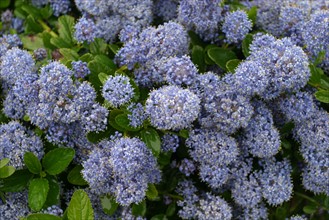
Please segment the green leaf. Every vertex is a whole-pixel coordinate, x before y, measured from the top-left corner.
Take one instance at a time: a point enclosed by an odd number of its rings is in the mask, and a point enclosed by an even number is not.
[[[7,8],[10,4],[10,0],[1,0],[0,3],[0,8]]]
[[[2,180],[3,181],[0,187],[0,191],[9,192],[17,192],[23,190],[27,185],[30,180],[33,176],[27,169],[22,169],[24,170],[16,170],[13,175],[12,175],[7,178]]]
[[[119,205],[112,196],[108,195],[107,195],[100,197],[102,207],[104,212],[108,215],[113,215],[117,209]]]
[[[59,37],[61,38],[68,43],[73,46],[73,35],[72,35],[74,32],[75,19],[72,17],[68,15],[64,15],[58,18],[58,29]]]
[[[12,175],[15,171],[15,167],[11,166],[5,166],[1,168],[0,169],[0,178],[6,178]]]
[[[189,131],[185,129],[181,129],[178,134],[178,136],[182,137],[187,139],[189,136]]]
[[[317,207],[312,205],[306,205],[308,206],[304,206],[303,209],[304,213],[309,214],[313,214],[317,211]]]
[[[146,212],[146,201],[144,200],[138,204],[133,204],[132,209],[132,214],[137,217],[140,216],[144,216]]]
[[[88,53],[87,53],[83,55],[79,58],[79,59],[84,62],[88,62],[87,63],[91,61],[92,59],[93,61],[93,57],[94,58],[92,54]]]
[[[311,64],[309,66],[311,74],[310,78],[308,82],[311,85],[316,87],[319,86],[322,74],[323,74],[322,70],[316,67],[315,65]]]
[[[275,216],[276,214],[276,219],[286,219],[287,215],[287,210],[283,207],[278,207],[276,210]]]
[[[325,58],[326,54],[326,52],[324,49],[322,52],[321,50],[318,54],[318,55],[315,60],[313,64],[315,65],[313,66],[316,66],[322,63]]]
[[[22,36],[21,39],[22,42],[24,47],[25,48],[29,50],[35,50],[39,48],[43,48],[44,47],[43,40],[40,36],[36,35],[32,35],[28,36]]]
[[[146,195],[149,200],[153,200],[158,197],[158,192],[154,184],[148,184],[148,188],[146,192]]]
[[[167,152],[161,152],[158,158],[158,162],[161,167],[163,167],[169,164],[171,160],[172,151],[171,153],[171,151]]]
[[[91,44],[90,42],[90,52],[93,54],[105,54],[107,49],[107,45],[105,41],[104,40],[100,38],[96,38]]]
[[[188,31],[188,34],[191,40],[192,45],[196,45],[205,46],[205,44],[202,40],[196,33],[192,31]]]
[[[321,102],[325,103],[329,103],[329,91],[321,90],[322,91],[317,91],[315,94],[316,99],[320,101]]]
[[[32,16],[34,17],[32,18],[39,19],[41,18],[40,9],[37,8],[30,4],[25,4],[21,6],[21,9],[25,11],[28,14]]]
[[[70,148],[58,148],[48,152],[44,157],[42,161],[43,166],[45,171],[51,175],[56,175],[64,171],[73,159],[75,154],[75,153],[74,149]]]
[[[253,39],[253,35],[251,34],[247,34],[245,38],[243,39],[242,44],[242,51],[245,57],[247,58],[250,54],[250,44],[252,43]]]
[[[25,21],[25,32],[28,33],[39,33],[43,31],[43,29],[41,25],[35,21],[34,17],[32,15],[28,15]]]
[[[248,17],[252,22],[254,26],[256,24],[257,14],[257,8],[258,7],[255,6],[251,7],[247,14],[248,14]]]
[[[35,174],[39,174],[42,170],[42,167],[40,162],[38,158],[31,152],[26,152],[24,155],[24,162],[27,167],[31,173]]]
[[[322,78],[320,80],[320,86],[322,89],[329,90],[329,79],[327,79],[323,78],[327,76],[323,75],[322,74]]]
[[[193,62],[197,67],[199,71],[199,72],[203,73],[204,72],[206,67],[205,62],[205,54],[204,50],[201,46],[197,45],[194,45],[192,49],[192,60]]]
[[[142,128],[135,128],[131,126],[130,127],[128,116],[127,114],[120,114],[116,116],[115,119],[116,124],[123,128],[127,131],[137,131],[141,129]]]
[[[50,43],[56,47],[57,48],[70,48],[72,45],[69,43],[65,41],[61,38],[57,37],[54,37],[50,39]]]
[[[49,207],[53,205],[58,205],[60,200],[60,187],[58,182],[54,176],[47,176],[47,178],[49,185],[49,190],[46,201],[44,205],[44,208]]]
[[[71,184],[83,186],[86,185],[88,185],[88,183],[84,180],[82,175],[81,172],[83,169],[84,168],[80,165],[78,165],[74,167],[69,173],[67,177],[68,180]]]
[[[241,62],[241,60],[237,59],[231,59],[233,60],[229,60],[226,64],[226,67],[228,71],[234,73],[236,68]]]
[[[106,74],[102,72],[98,74],[98,78],[103,85],[104,85],[107,80],[109,76]]]
[[[153,220],[168,220],[168,219],[165,214],[159,214],[154,216],[150,219]]]
[[[226,65],[226,63],[230,60],[235,59],[237,58],[234,52],[226,49],[225,48],[216,47],[209,49],[207,52],[209,57],[220,67],[224,70],[227,70]]]
[[[110,44],[108,45],[112,53],[115,55],[119,50],[120,49],[118,45],[114,44]]]
[[[124,133],[125,129],[117,124],[115,119],[116,117],[117,116],[123,113],[123,111],[115,109],[111,111],[110,110],[109,120],[109,124],[114,128],[120,131],[123,131]]]
[[[27,218],[27,220],[60,220],[63,218],[53,215],[49,214],[45,214],[37,213],[35,214],[30,214]]]
[[[32,179],[29,185],[28,199],[29,207],[34,211],[40,211],[46,201],[47,196],[49,189],[49,187],[48,180],[43,178]]]
[[[141,131],[141,136],[142,140],[146,143],[147,147],[153,151],[151,152],[155,155],[154,156],[158,157],[160,153],[161,145],[161,141],[160,137],[155,129],[151,128],[148,128]]]
[[[94,218],[94,212],[89,198],[87,194],[84,190],[76,190],[73,195],[67,209],[67,215],[69,220],[93,220]]]
[[[115,70],[117,68],[114,62],[110,58],[105,55],[96,55],[94,59],[95,61],[103,66],[103,68],[107,68],[102,71],[106,73],[110,73],[115,72],[112,70]]]
[[[1,168],[5,166],[9,163],[10,159],[8,158],[2,158],[4,159],[0,160],[0,168]]]
[[[174,203],[171,203],[168,207],[166,211],[166,215],[169,216],[169,217],[174,215],[176,210],[176,203],[172,202]]]
[[[56,48],[51,42],[52,36],[49,32],[45,31],[41,34],[42,38],[44,47],[52,50],[56,49]]]
[[[60,48],[59,51],[63,56],[66,60],[70,60],[74,61],[79,59],[79,54],[75,51],[71,49],[67,48]]]

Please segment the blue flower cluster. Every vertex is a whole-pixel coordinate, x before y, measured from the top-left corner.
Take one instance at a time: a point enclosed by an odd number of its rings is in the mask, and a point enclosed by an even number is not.
[[[92,191],[99,195],[109,193],[114,195],[118,203],[124,206],[128,206],[133,203],[138,203],[143,200],[149,183],[156,183],[160,181],[161,176],[156,161],[151,152],[141,140],[137,138],[125,138],[118,135],[116,137],[112,137],[112,140],[105,140],[100,143],[97,149],[93,150],[86,161],[82,164],[84,168],[82,172],[84,178],[89,184]]]

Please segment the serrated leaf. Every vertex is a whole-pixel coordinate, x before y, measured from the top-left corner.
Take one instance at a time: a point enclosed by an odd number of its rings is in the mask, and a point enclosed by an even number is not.
[[[12,175],[15,171],[15,167],[11,166],[5,166],[1,168],[0,169],[0,178],[6,178]]]
[[[131,126],[130,127],[128,116],[127,114],[120,114],[116,116],[115,119],[116,124],[128,131],[137,131],[141,129],[142,128],[135,128]]]
[[[39,174],[42,170],[42,167],[40,162],[38,158],[31,152],[26,152],[24,155],[24,162],[27,167],[31,173],[35,174]]]
[[[75,153],[74,149],[70,148],[58,148],[48,152],[44,157],[42,161],[43,166],[45,171],[51,175],[56,175],[64,171],[73,159],[75,154]]]
[[[146,192],[146,195],[149,200],[153,200],[158,197],[158,192],[154,184],[148,184],[148,188]]]
[[[132,209],[132,214],[137,217],[140,216],[144,216],[146,212],[146,201],[144,200],[138,204],[133,204]]]
[[[140,134],[142,139],[146,144],[149,149],[151,149],[154,156],[158,157],[160,153],[161,145],[161,141],[160,137],[155,129],[151,128],[147,128],[147,129],[142,130]]]
[[[40,211],[46,201],[49,188],[48,180],[43,178],[38,178],[30,181],[29,187],[28,198],[28,203],[30,208],[34,211]]]
[[[108,215],[110,215],[110,216],[114,214],[117,209],[119,205],[112,196],[108,195],[107,195],[100,197],[102,207],[104,212]]]
[[[0,187],[0,191],[9,192],[17,192],[23,190],[27,185],[30,180],[33,176],[34,175],[27,170],[28,169],[25,169],[21,170],[16,170],[13,175],[12,175],[5,179],[3,179],[3,181]]]
[[[250,44],[252,43],[253,39],[253,35],[251,34],[247,34],[245,38],[243,39],[242,44],[242,51],[245,57],[247,58],[250,54]]]
[[[1,168],[5,166],[9,163],[10,159],[8,158],[2,158],[4,159],[0,160],[0,168]]]
[[[76,190],[73,195],[67,209],[67,216],[69,220],[93,220],[94,218],[94,212],[89,198],[87,194],[84,190]]]
[[[304,213],[308,214],[312,214],[316,212],[317,211],[317,207],[316,206],[308,205],[309,206],[304,206],[303,209]]]
[[[315,94],[316,99],[321,102],[325,103],[329,103],[329,91],[321,90],[322,91],[317,91]]]
[[[218,47],[216,47],[209,49],[207,52],[210,59],[212,60],[220,67],[224,70],[227,70],[226,65],[226,63],[230,60],[235,59],[237,58],[234,52],[227,49]]]
[[[192,60],[195,65],[196,65],[199,70],[199,72],[203,73],[205,70],[205,53],[202,47],[198,45],[194,45],[192,49]]]
[[[58,205],[60,200],[60,187],[58,182],[54,176],[47,176],[47,178],[49,185],[49,192],[48,192],[46,201],[44,205],[44,208],[49,207],[54,205]]]
[[[82,175],[81,172],[83,168],[81,165],[78,165],[74,167],[69,173],[67,177],[68,180],[71,184],[83,186],[85,185],[88,185],[88,183],[84,180]]]
[[[35,214],[30,214],[27,218],[27,220],[59,220],[63,219],[61,217],[49,214],[45,214],[37,213]]]
[[[238,65],[241,63],[241,60],[237,59],[232,59],[234,60],[230,60],[226,63],[226,67],[228,71],[233,73]]]

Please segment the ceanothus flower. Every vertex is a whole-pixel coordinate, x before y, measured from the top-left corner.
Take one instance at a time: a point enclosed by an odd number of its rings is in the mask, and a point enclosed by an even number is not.
[[[161,18],[165,21],[167,21],[175,19],[177,16],[177,12],[178,2],[174,0],[156,0],[154,4],[154,15],[155,15]]]
[[[23,190],[25,191],[17,192],[9,192],[4,195],[5,197],[5,201],[1,200],[0,201],[0,214],[1,218],[6,219],[19,219],[25,217],[30,214],[30,212],[28,204],[28,194],[27,190]]]
[[[75,78],[80,79],[78,78],[83,78],[90,74],[91,73],[87,65],[87,63],[79,60],[80,61],[74,61],[70,64],[72,64],[72,69],[74,72],[74,74]]]
[[[118,107],[122,105],[126,104],[132,99],[135,94],[134,89],[130,81],[129,77],[121,75],[116,75],[118,76],[109,76],[102,88],[102,94],[106,101],[107,101],[113,106],[117,108]]]
[[[292,168],[290,162],[286,159],[281,162],[273,159],[271,160],[267,159],[262,165],[263,169],[256,174],[255,175],[259,182],[262,189],[262,196],[270,205],[275,206],[279,205],[286,201],[290,200],[292,195],[293,187],[291,176]]]
[[[181,88],[177,86],[164,86],[160,88],[151,92],[150,93],[148,98],[146,101],[146,113],[149,115],[151,123],[155,128],[168,130],[170,129],[177,130],[189,127],[191,124],[197,117],[200,111],[200,99],[193,93],[190,90]]]
[[[4,158],[10,158],[9,165],[13,166],[17,169],[22,169],[24,165],[24,154],[27,152],[31,152],[35,154],[40,160],[44,154],[43,148],[43,144],[40,138],[31,131],[22,126],[18,121],[12,121],[6,124],[2,124],[0,127],[0,160]]]
[[[75,25],[74,30],[75,28],[74,37],[78,42],[82,43],[86,41],[88,43],[89,43],[93,42],[96,37],[97,29],[95,24],[93,20],[85,17],[81,17]]]
[[[161,150],[165,152],[172,151],[172,152],[176,152],[176,150],[179,146],[179,138],[178,136],[174,134],[166,133],[161,139]]]
[[[184,174],[184,175],[188,177],[195,171],[196,167],[193,161],[189,159],[184,158],[180,163],[179,167],[178,168],[180,172]]]
[[[226,15],[224,19],[224,24],[223,22],[222,30],[225,34],[226,38],[227,43],[240,43],[245,37],[251,29],[252,27],[252,23],[248,16],[246,12],[241,10],[236,10],[238,11],[231,12]]]
[[[194,31],[199,35],[206,41],[216,41],[219,35],[219,29],[220,23],[222,19],[222,9],[220,5],[222,2],[222,0],[193,0],[195,1],[187,0],[181,0],[178,9],[178,21],[188,29]]]
[[[329,185],[328,181],[329,171],[329,167],[327,166],[317,166],[307,165],[304,169],[302,173],[302,183],[305,189],[311,191],[316,194],[323,193],[329,196]]]
[[[71,10],[70,5],[70,0],[49,0],[50,5],[53,11],[54,16],[58,17],[62,14],[66,14]]]
[[[45,59],[46,57],[47,59],[47,50],[44,48],[39,48],[33,51],[33,57],[34,57],[36,61],[40,61]]]
[[[127,116],[129,120],[129,125],[136,128],[142,126],[142,125],[147,118],[147,116],[145,112],[144,107],[141,103],[132,103],[128,105],[127,110],[131,113]]]

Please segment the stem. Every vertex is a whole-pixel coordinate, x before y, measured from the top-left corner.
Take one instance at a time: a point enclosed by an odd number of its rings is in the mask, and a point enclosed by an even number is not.
[[[49,33],[51,33],[49,34],[53,37],[58,37],[58,35],[53,31],[51,29],[45,22],[40,19],[39,18],[38,22],[42,27],[43,29]]]
[[[318,205],[319,206],[321,206],[321,204],[315,200],[308,196],[298,192],[294,192],[295,195],[296,193],[296,195],[304,198]]]

